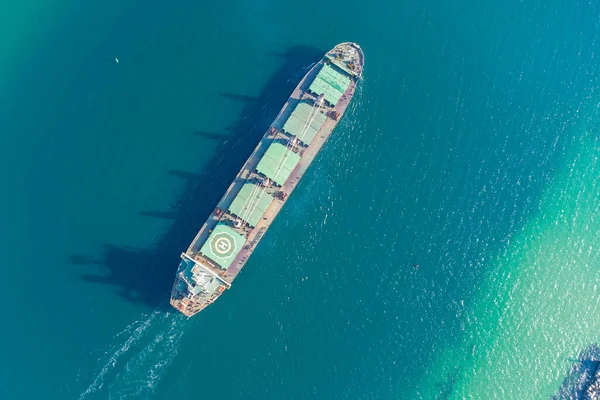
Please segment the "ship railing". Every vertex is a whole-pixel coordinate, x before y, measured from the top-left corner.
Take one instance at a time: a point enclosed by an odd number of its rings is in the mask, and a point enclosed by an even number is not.
[[[261,227],[254,238],[253,239],[248,245],[248,248],[252,250],[261,239],[266,230],[266,227]]]

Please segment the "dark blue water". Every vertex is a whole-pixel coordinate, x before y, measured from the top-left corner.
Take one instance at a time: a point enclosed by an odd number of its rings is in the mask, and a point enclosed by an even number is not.
[[[594,3],[523,1],[286,2],[247,1],[221,2],[75,2],[64,0],[30,1],[5,6],[0,16],[0,142],[0,249],[3,256],[0,297],[5,309],[0,337],[0,397],[10,399],[105,399],[230,398],[283,399],[544,398],[558,390],[577,354],[598,340],[598,205],[598,55],[600,6]],[[358,41],[367,55],[364,78],[346,115],[230,291],[204,312],[189,321],[168,309],[168,296],[180,252],[185,249],[303,74],[325,51],[342,41]]]

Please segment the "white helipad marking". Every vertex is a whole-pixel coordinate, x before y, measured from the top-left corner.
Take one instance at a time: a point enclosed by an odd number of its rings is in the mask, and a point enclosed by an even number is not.
[[[222,236],[222,237],[217,238],[215,242],[215,251],[221,254],[227,253],[231,248],[232,246],[231,240],[227,237]]]

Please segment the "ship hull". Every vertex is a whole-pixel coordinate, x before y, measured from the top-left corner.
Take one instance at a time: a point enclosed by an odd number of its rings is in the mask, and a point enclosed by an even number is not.
[[[342,43],[326,54],[324,58],[312,67],[297,86],[228,189],[194,239],[186,252],[181,254],[181,260],[171,294],[171,305],[188,317],[196,314],[214,302],[232,283],[242,269],[267,230],[329,137],[347,108],[355,92],[364,64],[364,56],[359,46],[353,43]],[[283,154],[270,170],[267,161],[275,149],[276,143],[282,143]],[[301,105],[307,109],[308,117],[295,128],[291,121],[300,114]],[[318,84],[330,75],[339,80],[332,83],[334,89]],[[338,82],[350,82],[344,91],[339,90]],[[265,198],[272,199],[267,207]],[[282,179],[282,171],[289,175]]]

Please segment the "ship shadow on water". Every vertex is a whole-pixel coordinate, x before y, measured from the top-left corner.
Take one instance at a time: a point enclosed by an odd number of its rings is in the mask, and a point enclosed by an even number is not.
[[[206,168],[201,172],[173,170],[168,171],[169,175],[186,181],[182,196],[169,210],[140,212],[142,216],[171,220],[172,224],[152,248],[135,248],[105,243],[99,256],[72,255],[68,262],[79,265],[97,265],[103,270],[103,274],[82,274],[79,279],[91,283],[114,286],[121,297],[137,304],[143,304],[153,308],[161,306],[168,307],[168,299],[181,252],[186,249],[237,173],[308,68],[323,56],[324,51],[306,46],[293,46],[282,52],[271,52],[265,55],[283,60],[282,65],[271,78],[257,97],[223,92],[222,97],[232,101],[241,101],[244,105],[238,121],[228,128],[224,134],[203,131],[191,132],[193,136],[211,139],[220,143],[213,156],[206,164]]]

